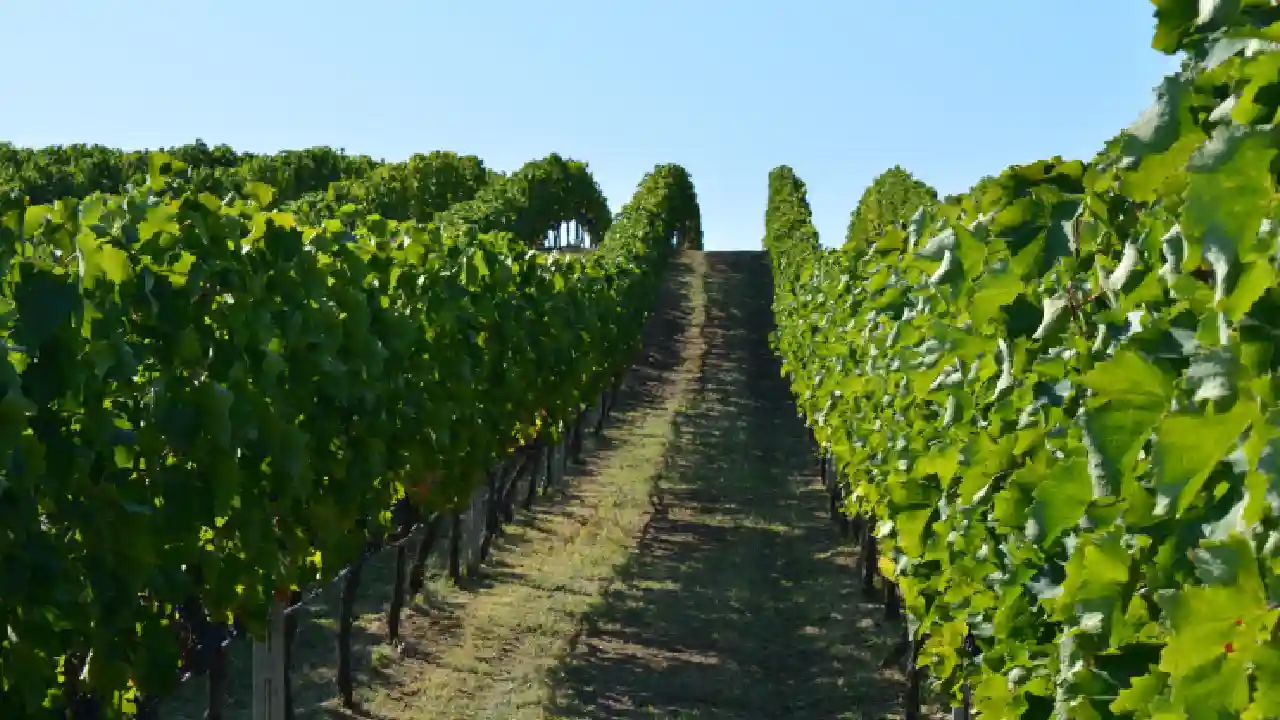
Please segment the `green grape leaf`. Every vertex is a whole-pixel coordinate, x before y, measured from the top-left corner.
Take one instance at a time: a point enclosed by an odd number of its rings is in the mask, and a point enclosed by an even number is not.
[[[1240,437],[1260,415],[1256,404],[1241,400],[1228,412],[1220,416],[1188,415],[1179,414],[1165,417],[1157,428],[1156,455],[1157,515],[1171,511],[1182,513],[1193,504],[1202,485],[1214,469],[1236,445]]]

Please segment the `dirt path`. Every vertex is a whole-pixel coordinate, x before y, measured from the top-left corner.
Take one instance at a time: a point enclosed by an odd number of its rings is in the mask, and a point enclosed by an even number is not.
[[[761,253],[712,253],[708,256],[707,354],[694,402],[678,418],[679,432],[660,486],[661,502],[639,546],[604,605],[587,616],[584,638],[559,669],[553,684],[555,716],[578,718],[869,718],[891,716],[903,689],[900,673],[877,670],[891,645],[881,606],[861,603],[852,571],[853,553],[837,548],[803,425],[797,418],[767,341],[771,323],[768,262]]]

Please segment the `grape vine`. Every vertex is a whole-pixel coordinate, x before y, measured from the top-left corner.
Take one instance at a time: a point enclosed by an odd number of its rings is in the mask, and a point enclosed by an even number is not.
[[[557,432],[630,361],[674,243],[699,246],[701,233],[694,187],[683,168],[664,164],[644,178],[630,202],[613,219],[584,165],[551,156],[497,182],[467,172],[434,185],[420,172],[413,191],[377,189],[378,169],[366,176],[372,197],[403,198],[405,221],[336,203],[342,190],[292,214],[269,183],[249,179],[222,195],[176,156],[146,153],[147,172],[113,194],[57,195],[42,205],[13,190],[0,199],[0,338],[6,345],[0,375],[0,580],[0,716],[39,717],[61,712],[69,685],[123,707],[126,688],[161,696],[175,683],[179,649],[171,619],[194,598],[215,622],[235,618],[259,635],[274,597],[328,577],[360,555],[368,539],[392,529],[390,509],[408,491],[423,512],[451,508],[468,498],[495,461],[539,433]],[[534,235],[565,219],[583,222],[603,236],[596,252],[568,257],[533,251]],[[444,214],[416,192],[463,201]]]
[[[1089,163],[1056,159],[1016,167],[840,250],[823,250],[812,225],[804,184],[785,166],[770,174],[766,245],[775,267],[776,344],[804,415],[850,481],[846,512],[876,519],[883,569],[902,591],[921,665],[950,694],[967,682],[979,715],[995,718],[1280,718],[1280,465],[1280,384],[1280,206],[1277,202],[1280,10],[1264,0],[1213,3],[1157,0],[1155,47],[1187,54],[1182,70],[1161,82],[1154,106]]]

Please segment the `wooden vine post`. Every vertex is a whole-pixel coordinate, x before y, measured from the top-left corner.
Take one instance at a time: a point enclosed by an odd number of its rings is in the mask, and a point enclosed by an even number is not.
[[[252,720],[286,720],[285,710],[286,654],[286,602],[278,597],[271,603],[267,636],[261,641],[254,641],[252,655],[253,680],[252,687]]]

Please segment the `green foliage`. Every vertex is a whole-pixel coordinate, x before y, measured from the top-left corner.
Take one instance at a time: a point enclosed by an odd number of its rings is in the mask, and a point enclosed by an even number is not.
[[[938,200],[936,190],[916,178],[900,166],[894,166],[878,176],[864,192],[851,216],[846,236],[846,245],[865,245],[870,238],[880,235],[886,228],[906,221],[919,207],[936,204]]]
[[[542,160],[528,163],[509,177],[495,179],[473,198],[450,207],[439,219],[444,226],[465,225],[480,233],[501,231],[510,233],[532,247],[540,247],[548,231],[565,220],[575,220],[592,236],[603,237],[612,222],[605,197],[584,163],[565,160],[558,155],[553,154]]]
[[[453,208],[444,223],[474,225],[479,233],[506,230],[536,249],[542,247],[546,232],[563,221],[576,220],[598,241],[612,223],[607,202],[585,163],[564,159],[555,154],[529,163],[508,177],[487,168],[479,158],[445,151],[416,154],[403,163],[381,163],[365,156],[350,156],[323,146],[268,155],[238,153],[223,144],[212,148],[201,142],[160,151],[158,156],[183,164],[183,172],[166,176],[164,187],[171,196],[197,190],[218,195],[254,196],[253,187],[270,186],[270,197],[255,197],[258,207],[289,211],[302,223],[318,225],[337,218],[345,229],[353,230],[371,214],[391,220],[427,223]],[[148,184],[154,152],[127,152],[99,146],[75,145],[27,149],[0,142],[0,192],[16,191],[34,204],[50,204],[60,199],[82,198],[96,192],[119,194]],[[681,241],[684,248],[702,249],[700,225]]]
[[[119,194],[148,184],[155,155],[183,164],[181,176],[169,176],[165,187],[180,194],[193,189],[221,196],[231,193],[246,195],[258,183],[272,188],[271,199],[258,205],[287,210],[314,224],[339,215],[353,223],[369,214],[391,219],[427,222],[454,204],[472,199],[499,174],[487,169],[479,158],[441,151],[415,155],[403,163],[382,163],[365,156],[351,156],[325,146],[268,154],[238,153],[224,144],[211,148],[200,141],[168,150],[128,152],[99,146],[75,145],[28,149],[0,142],[0,192],[11,190],[28,197],[33,204],[50,204],[60,199],[83,198],[95,192]]]
[[[991,718],[1271,718],[1280,716],[1280,500],[1280,402],[1280,205],[1277,200],[1280,11],[1268,2],[1204,3],[1158,0],[1155,46],[1189,53],[1185,69],[1163,82],[1154,106],[1089,164],[1057,159],[1011,168],[966,196],[932,207],[847,249],[824,251],[816,242],[802,185],[786,167],[771,174],[766,244],[776,269],[776,344],[802,410],[852,482],[847,511],[875,515],[888,567],[903,592],[923,663],[948,692],[968,681],[978,713]],[[962,650],[968,633],[978,641],[977,658]]]
[[[460,156],[451,152],[436,151],[425,155],[416,154],[404,163],[388,163],[351,177],[328,182],[318,190],[285,195],[294,199],[283,207],[309,222],[317,222],[335,216],[346,218],[350,224],[367,215],[376,215],[389,219],[428,222],[454,205],[473,199],[492,182],[499,181],[501,176],[487,167],[475,156]],[[268,176],[264,181],[277,188]]]
[[[660,275],[677,242],[701,241],[696,195],[687,172],[674,165],[656,167],[614,219],[583,165],[552,156],[477,194],[480,166],[463,162],[457,175],[429,169],[455,160],[440,155],[409,161],[401,185],[370,193],[412,215],[440,212],[440,197],[474,196],[434,223],[402,221],[345,207],[340,217],[324,217],[318,205],[299,215],[276,210],[277,187],[251,180],[225,196],[205,191],[178,158],[152,152],[125,191],[35,204],[16,192],[0,198],[0,459],[0,590],[0,717],[51,717],[61,702],[60,664],[65,653],[90,658],[81,687],[110,699],[131,682],[143,693],[164,693],[176,679],[177,644],[168,619],[174,606],[196,597],[215,617],[240,616],[258,633],[275,592],[325,579],[360,556],[367,537],[389,530],[389,508],[412,487],[424,510],[454,507],[468,498],[496,460],[539,433],[556,433],[630,361],[656,296]],[[596,252],[570,256],[532,251],[525,235],[570,218],[589,223],[604,236]],[[383,166],[370,171],[370,184],[396,175]]]

